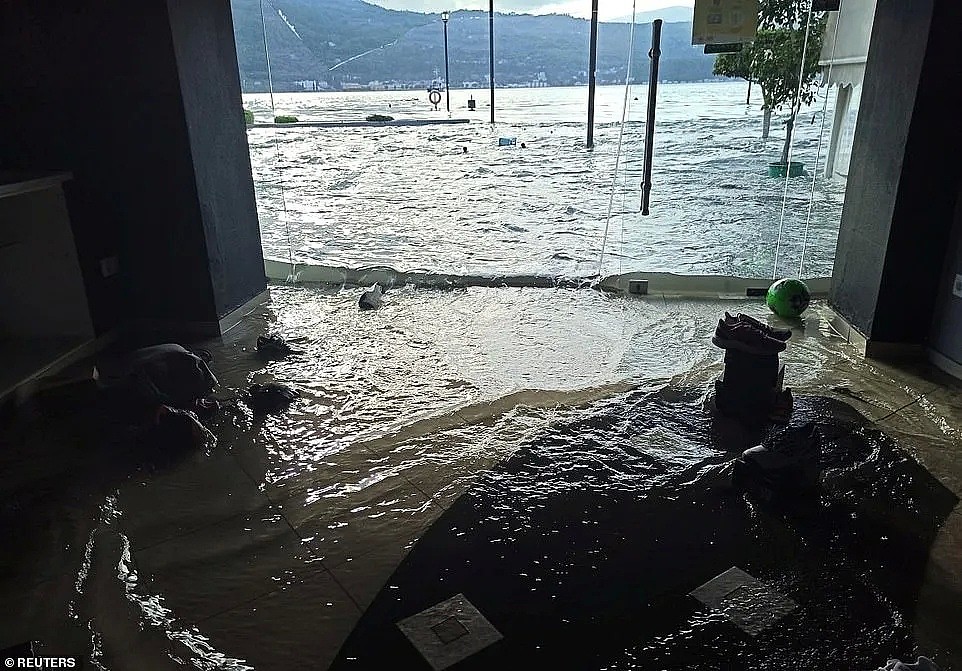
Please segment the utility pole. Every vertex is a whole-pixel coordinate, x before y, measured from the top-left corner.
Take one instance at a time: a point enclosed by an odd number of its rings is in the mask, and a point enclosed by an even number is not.
[[[645,128],[646,132],[643,171],[641,213],[645,216],[650,215],[650,196],[652,185],[651,179],[657,96],[657,90],[659,75],[659,65],[661,53],[661,37],[663,21],[656,18],[652,23],[652,46],[649,52],[650,62],[650,70],[648,86],[648,104]]]
[[[449,18],[449,11],[445,11],[441,13],[441,19],[443,24],[444,42],[445,70],[445,86],[447,110],[449,116],[451,111],[450,104],[450,88],[448,62],[448,48],[447,25]]]
[[[594,146],[593,137],[594,109],[596,78],[597,45],[598,27],[598,0],[592,0],[592,7],[590,29],[589,62],[588,77],[588,103],[587,136],[586,147],[591,150]]]
[[[493,125],[495,121],[495,85],[494,70],[495,66],[494,55],[494,0],[489,0],[489,69],[490,91],[490,121]]]

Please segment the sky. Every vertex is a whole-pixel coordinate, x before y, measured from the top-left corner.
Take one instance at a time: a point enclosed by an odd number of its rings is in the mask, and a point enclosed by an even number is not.
[[[530,0],[494,0],[495,11],[537,14],[559,13],[584,18],[590,18],[591,4],[590,0],[562,0],[558,1]],[[392,9],[407,10],[430,13],[434,13],[446,10],[467,9],[488,10],[488,0],[365,0],[372,3]],[[600,0],[599,5],[599,19],[603,21],[632,16],[632,0]],[[693,6],[695,0],[636,0],[636,12],[643,12],[671,6]]]

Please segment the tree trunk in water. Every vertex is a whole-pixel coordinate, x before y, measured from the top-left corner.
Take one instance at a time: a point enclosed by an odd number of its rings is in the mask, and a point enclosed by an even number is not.
[[[763,128],[762,139],[768,140],[770,133],[770,131],[772,113],[768,108],[764,110],[763,124]]]
[[[794,124],[796,116],[794,109],[786,124],[786,135],[783,147],[781,162],[787,165],[792,137]]]
[[[751,97],[752,79],[748,77],[748,88],[746,100],[746,106],[750,106],[751,102]]]

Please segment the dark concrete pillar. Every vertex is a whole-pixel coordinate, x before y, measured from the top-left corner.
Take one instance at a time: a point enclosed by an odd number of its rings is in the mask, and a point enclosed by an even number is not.
[[[226,313],[263,291],[265,284],[228,0],[195,0],[191,5],[155,0],[64,3],[53,0],[0,2],[0,63],[0,121],[5,140],[0,145],[0,167],[71,170],[76,178],[66,185],[68,205],[95,326],[99,333],[129,322],[174,327],[200,325],[211,331]],[[104,277],[100,261],[114,256],[119,260],[120,273]]]
[[[955,113],[962,88],[962,65],[956,28],[962,24],[962,4],[952,0],[878,0],[835,262],[830,305],[869,340],[869,351],[883,352],[887,344],[922,345],[928,337],[962,171],[958,153],[962,150],[962,128]]]
[[[193,168],[207,253],[207,260],[217,317],[222,317],[265,289],[265,274],[244,119],[233,27],[229,0],[168,0],[167,4],[191,151]]]

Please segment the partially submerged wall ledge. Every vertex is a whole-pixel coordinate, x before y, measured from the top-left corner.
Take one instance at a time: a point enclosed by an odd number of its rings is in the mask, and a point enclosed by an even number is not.
[[[889,342],[869,339],[836,310],[829,308],[832,317],[830,321],[830,328],[855,348],[860,355],[866,358],[890,361],[910,361],[923,360],[927,357],[938,367],[954,376],[962,378],[962,376],[941,364],[943,359],[947,362],[951,361],[920,344],[913,343]],[[956,369],[962,373],[962,366],[955,364]]]
[[[929,361],[939,369],[957,379],[962,380],[962,364],[930,348],[927,352]]]
[[[684,275],[669,273],[632,272],[605,278],[600,284],[600,288],[628,293],[629,282],[648,281],[647,293],[665,296],[718,298],[757,296],[760,291],[762,298],[772,282],[766,279],[746,278],[722,275]],[[827,297],[831,284],[831,277],[804,279],[813,297]]]
[[[629,282],[642,280],[648,283],[648,294],[665,296],[717,298],[745,297],[752,291],[765,290],[771,282],[764,280],[715,275],[684,275],[638,272],[609,276],[597,283],[596,278],[569,278],[538,275],[469,275],[398,271],[388,267],[353,268],[294,264],[293,271],[290,262],[265,259],[265,272],[269,280],[334,285],[368,286],[377,283],[390,287],[406,285],[438,288],[491,287],[574,288],[593,288],[618,293],[628,293]],[[814,297],[827,297],[832,278],[814,278],[805,280]]]
[[[304,128],[308,127],[329,128],[374,127],[389,127],[394,126],[398,127],[436,125],[464,124],[470,123],[471,119],[461,118],[454,119],[401,119],[389,121],[310,121],[286,123],[254,123],[249,126],[255,128]]]
[[[219,320],[219,335],[225,334],[239,324],[243,318],[250,314],[263,304],[269,301],[270,297],[269,290],[267,288],[240,306],[230,312]]]

